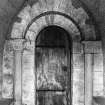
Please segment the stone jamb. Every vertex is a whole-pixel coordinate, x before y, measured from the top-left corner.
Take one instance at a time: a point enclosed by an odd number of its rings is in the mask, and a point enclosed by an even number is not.
[[[24,40],[22,39],[16,39],[14,40],[9,40],[12,45],[14,52],[14,61],[15,59],[14,64],[15,67],[13,68],[15,69],[14,74],[14,78],[15,76],[14,81],[14,86],[13,84],[14,88],[13,86],[14,90],[13,88],[14,92],[14,95],[15,101],[14,105],[21,105],[22,103],[22,59],[23,45]]]

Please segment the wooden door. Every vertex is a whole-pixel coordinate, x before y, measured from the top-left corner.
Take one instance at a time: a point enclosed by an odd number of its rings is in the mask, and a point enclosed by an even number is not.
[[[67,52],[65,48],[38,48],[37,46],[36,51],[36,75],[37,79],[36,86],[36,95],[37,105],[68,105],[69,101],[70,101],[70,97],[68,93],[70,93],[70,78],[68,74],[70,73],[69,71],[70,69],[68,65],[68,56]]]
[[[66,31],[58,27],[54,26],[51,26],[47,28],[40,33],[38,38],[36,42],[35,54],[36,70],[36,105],[70,105],[71,101],[70,99],[71,95],[70,92],[71,94],[70,82],[71,84],[70,69],[70,54],[67,36],[66,37],[67,33]]]

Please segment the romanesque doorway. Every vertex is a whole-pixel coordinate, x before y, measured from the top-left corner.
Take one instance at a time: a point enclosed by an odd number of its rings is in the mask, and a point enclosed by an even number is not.
[[[36,78],[36,105],[70,105],[71,101],[71,90],[72,92],[71,86],[72,82],[71,81],[71,64],[70,60],[71,52],[70,54],[71,50],[70,44],[71,45],[68,32],[67,32],[63,29],[57,26],[49,26],[40,31],[39,34],[36,39],[35,54],[35,64],[36,72],[35,70]]]
[[[104,96],[104,84],[103,57],[101,41],[98,40],[98,36],[100,35],[97,30],[94,18],[90,14],[88,9],[87,11],[79,0],[79,6],[75,6],[74,0],[39,0],[31,5],[27,2],[19,13],[11,26],[8,31],[4,47],[3,58],[3,62],[1,74],[3,74],[0,77],[2,81],[0,85],[1,88],[2,98],[8,99],[9,98],[15,98],[16,102],[14,102],[14,105],[90,105],[92,102],[94,96]]]

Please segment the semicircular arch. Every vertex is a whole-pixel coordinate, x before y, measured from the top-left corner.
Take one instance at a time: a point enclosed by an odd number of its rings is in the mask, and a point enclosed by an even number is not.
[[[40,0],[38,1],[34,4],[31,7],[27,2],[27,5],[22,9],[18,15],[18,17],[19,17],[21,21],[19,22],[14,22],[12,29],[10,38],[25,38],[26,31],[27,31],[30,26],[34,22],[36,18],[43,17],[45,14],[45,20],[47,24],[47,25],[51,25],[50,24],[56,16],[58,14],[62,17],[66,17],[67,19],[62,20],[64,19],[63,18],[59,19],[63,21],[69,19],[67,18],[69,17],[73,23],[78,29],[80,33],[81,39],[82,40],[95,40],[97,39],[96,32],[95,28],[94,23],[88,24],[85,22],[91,18],[82,6],[78,7],[80,8],[75,8],[75,6],[73,6],[72,1],[73,0],[50,0],[48,1]],[[72,30],[72,28],[70,27],[68,28]]]

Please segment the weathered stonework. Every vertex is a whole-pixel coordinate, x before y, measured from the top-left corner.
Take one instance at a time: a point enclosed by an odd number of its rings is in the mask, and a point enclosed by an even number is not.
[[[11,44],[12,43],[6,42],[5,44],[3,56],[3,64],[2,79],[2,97],[5,98],[12,98],[13,96],[13,85],[14,71],[14,66],[13,68],[14,62],[14,55],[13,48]]]
[[[94,65],[93,72],[93,96],[104,96],[104,77],[103,73],[104,75],[103,66],[103,61],[102,63],[103,59],[103,54],[101,53],[99,54],[95,54],[93,55],[94,59],[93,58],[94,62],[93,60]]]
[[[52,0],[54,1],[50,0],[49,1],[41,0],[40,0],[38,1],[31,7],[31,6],[27,4],[27,6],[23,8],[23,9],[19,14],[18,16],[21,18],[21,22],[19,23],[14,23],[12,31],[12,36],[10,37],[15,38],[25,37],[23,36],[27,26],[32,20],[33,19],[40,15],[40,14],[51,11],[54,11],[65,14],[65,15],[69,16],[77,23],[81,30],[84,36],[82,37],[86,40],[92,39],[95,40],[96,38],[94,25],[92,24],[87,24],[85,23],[88,18],[89,20],[89,17],[82,7],[76,8],[72,5],[72,1],[70,0]],[[62,26],[61,24],[63,21],[64,23],[63,29],[64,28],[69,31],[71,30],[72,32],[72,29],[76,30],[76,28],[69,27],[71,26],[71,23],[69,19],[69,22],[65,23],[66,19],[67,18],[63,19],[61,16],[59,19],[56,19],[56,15],[52,16],[54,15],[46,15],[45,19],[46,21],[45,26],[52,25],[58,25]],[[61,21],[60,25],[59,22],[55,22],[54,24],[54,20],[57,21],[60,19]],[[76,31],[76,33],[74,33],[74,35],[79,32]],[[39,22],[41,22],[40,20]]]
[[[35,64],[34,60],[35,56],[34,58],[34,53],[30,51],[27,49],[25,51],[24,49],[22,56],[23,54],[22,59],[22,66],[23,64],[22,69],[22,104],[35,105],[35,71],[34,62]]]
[[[19,104],[20,104],[21,99],[23,104],[34,105],[36,93],[35,90],[36,79],[35,72],[35,51],[34,53],[35,47],[35,43],[34,41],[30,41],[20,40],[20,45],[18,40],[9,40],[11,41],[6,41],[4,52],[4,59],[10,59],[10,61],[8,62],[4,60],[3,63],[3,82],[2,86],[4,90],[5,89],[6,92],[5,93],[3,89],[2,92],[2,94],[4,98],[12,98],[13,96],[14,95],[17,100],[16,105]],[[92,96],[104,96],[104,92],[103,81],[104,81],[103,74],[103,60],[101,48],[101,43],[99,42],[83,42],[83,44],[77,43],[79,42],[75,42],[73,43],[72,62],[72,90],[73,88],[72,95],[72,103],[76,105],[78,104],[80,105],[84,105],[84,103],[87,105],[89,102],[90,104],[92,100]],[[17,78],[16,80],[16,73],[19,73],[21,79]],[[13,92],[13,84],[14,86],[15,91],[18,91],[19,94],[15,93],[15,95]],[[86,91],[86,87],[88,87],[87,89],[92,89],[87,91],[89,92],[93,92],[92,94],[84,92]],[[91,77],[84,73],[92,73],[93,75]],[[19,67],[21,66],[14,66],[14,61],[15,63],[15,65],[17,64],[22,66],[22,68]],[[5,67],[5,63],[6,64],[10,65],[9,68]],[[14,79],[17,84],[18,82],[18,88],[14,83]],[[89,97],[88,101],[84,98],[86,97]],[[20,70],[20,72],[16,72],[15,70]],[[90,45],[93,45],[92,49],[91,49]],[[86,83],[86,78],[89,81],[87,82]],[[85,68],[86,70],[87,68],[88,72],[86,72]],[[19,60],[20,58],[20,61],[16,61]],[[90,71],[91,68],[92,71]],[[15,76],[14,74],[15,71]],[[17,54],[16,52],[17,50]],[[22,93],[22,97],[21,95]]]
[[[92,41],[84,41],[82,42],[84,46],[84,52],[87,54],[93,53],[94,54],[102,54],[102,43],[99,41],[94,41],[96,42]]]
[[[68,31],[73,42],[71,54],[72,55],[71,64],[72,72],[71,76],[72,76],[71,84],[72,92],[72,101],[73,105],[89,105],[92,101],[92,96],[95,96],[104,95],[103,86],[103,82],[104,80],[102,75],[103,71],[103,68],[97,69],[96,70],[97,66],[102,66],[103,65],[102,60],[102,48],[100,42],[86,42],[80,43],[81,39],[86,40],[96,40],[96,36],[95,29],[93,24],[87,24],[86,21],[89,17],[82,7],[76,8],[72,5],[72,1],[70,0],[38,0],[36,3],[31,6],[28,4],[24,7],[18,15],[18,16],[20,18],[20,22],[14,22],[12,29],[10,38],[14,40],[10,40],[11,46],[12,50],[10,51],[6,51],[6,59],[10,59],[11,59],[11,62],[3,60],[3,83],[2,85],[6,92],[7,93],[3,92],[4,97],[6,98],[10,97],[11,99],[13,94],[16,100],[15,105],[27,104],[28,105],[35,105],[37,93],[36,92],[36,75],[37,75],[35,71],[35,57],[36,59],[35,52],[35,44],[36,38],[41,30],[46,27],[48,26],[55,25],[63,28],[67,31]],[[14,68],[7,69],[7,66],[5,70],[5,63],[9,65]],[[100,59],[100,63],[97,64],[96,59]],[[46,94],[46,97],[51,96],[48,94]],[[11,70],[11,74],[6,72],[6,69],[9,73]],[[97,80],[97,75],[99,78],[98,83]],[[5,48],[7,48],[6,46],[4,49],[4,55],[5,53]],[[5,81],[9,78],[9,82]],[[11,82],[12,81],[14,81],[15,79],[15,83]],[[95,87],[92,86],[93,83]],[[13,88],[14,90],[16,92],[13,92]],[[86,100],[87,96],[89,98]],[[10,58],[10,56],[14,56],[12,57]],[[91,59],[91,57],[93,58],[95,59]],[[15,61],[15,65],[13,64]],[[54,94],[51,95],[54,96]],[[4,57],[5,59],[5,54]],[[96,57],[98,56],[99,58]],[[88,62],[89,59],[89,64]]]
[[[84,92],[85,87],[84,84],[85,83],[84,74],[85,73],[84,70],[84,62],[85,64],[84,59],[84,55],[80,53],[76,54],[73,54],[73,71],[72,69],[73,73],[72,75],[73,81],[72,80],[73,84],[73,97],[71,98],[73,98],[72,102],[73,100],[73,105],[84,105],[84,100],[85,102],[84,97],[85,93]]]
[[[79,42],[73,42],[72,49],[72,53],[75,54],[84,54],[84,48],[83,44],[82,44]]]
[[[26,39],[31,40],[35,40],[38,34],[41,30],[42,29],[46,27],[51,25],[55,25],[61,27],[65,29],[69,32],[71,36],[69,37],[72,37],[73,40],[77,40],[77,41],[81,40],[80,35],[80,33],[76,26],[73,24],[73,22],[63,16],[59,15],[53,15],[54,21],[53,19],[53,24],[51,20],[46,20],[46,16],[41,17],[34,22],[32,24],[29,29],[29,32],[28,30],[25,36],[26,36]],[[49,16],[48,14],[47,16]]]

